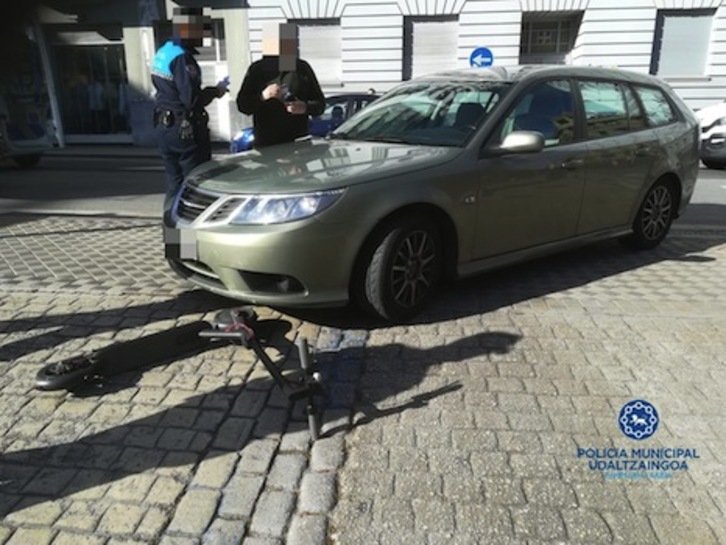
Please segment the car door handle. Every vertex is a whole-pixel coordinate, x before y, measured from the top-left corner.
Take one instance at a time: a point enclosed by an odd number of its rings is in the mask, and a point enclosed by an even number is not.
[[[584,164],[584,160],[582,159],[570,159],[572,160],[567,160],[561,163],[561,167],[565,169],[571,170],[579,168],[583,166]]]

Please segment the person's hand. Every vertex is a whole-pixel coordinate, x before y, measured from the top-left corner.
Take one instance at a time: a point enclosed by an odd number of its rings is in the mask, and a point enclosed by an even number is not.
[[[278,83],[272,83],[265,88],[262,92],[262,96],[263,100],[268,100],[273,98],[282,99],[282,89]]]
[[[217,85],[217,97],[220,98],[226,94],[230,90],[225,86]]]
[[[307,113],[307,106],[306,102],[300,101],[291,101],[285,103],[286,110],[289,114],[296,115],[301,115]]]

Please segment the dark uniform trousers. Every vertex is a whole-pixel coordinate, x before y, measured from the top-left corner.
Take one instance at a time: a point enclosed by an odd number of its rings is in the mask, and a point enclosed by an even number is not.
[[[168,126],[161,122],[156,121],[156,126],[158,143],[164,163],[165,173],[165,193],[164,210],[169,211],[182,182],[192,169],[204,162],[211,160],[211,150],[210,135],[205,114],[201,119],[192,121],[193,138],[183,139],[181,135],[181,123],[184,115],[175,115],[173,121]]]

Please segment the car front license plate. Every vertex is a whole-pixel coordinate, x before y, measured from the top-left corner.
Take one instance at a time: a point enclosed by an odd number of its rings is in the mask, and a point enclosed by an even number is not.
[[[164,235],[165,257],[170,258],[186,260],[198,260],[197,236],[195,231],[187,229],[181,229],[168,227],[164,226]]]

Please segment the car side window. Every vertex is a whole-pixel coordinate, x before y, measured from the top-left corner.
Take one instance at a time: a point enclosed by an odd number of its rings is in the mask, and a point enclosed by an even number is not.
[[[676,121],[677,117],[670,103],[661,89],[642,86],[635,86],[638,94],[644,107],[649,125],[655,127],[665,125]]]
[[[628,110],[621,87],[618,83],[601,81],[578,81],[585,112],[587,138],[592,139],[613,136],[629,132],[629,119]]]
[[[509,133],[516,131],[533,131],[540,132],[545,140],[545,147],[549,147],[569,143],[574,140],[575,124],[573,94],[570,82],[566,80],[553,80],[537,84],[525,91],[511,111],[504,120],[493,144],[500,144]]]
[[[346,117],[345,113],[348,101],[346,97],[329,99],[326,102],[325,110],[317,119],[328,121],[331,120],[337,120],[341,121]]]

